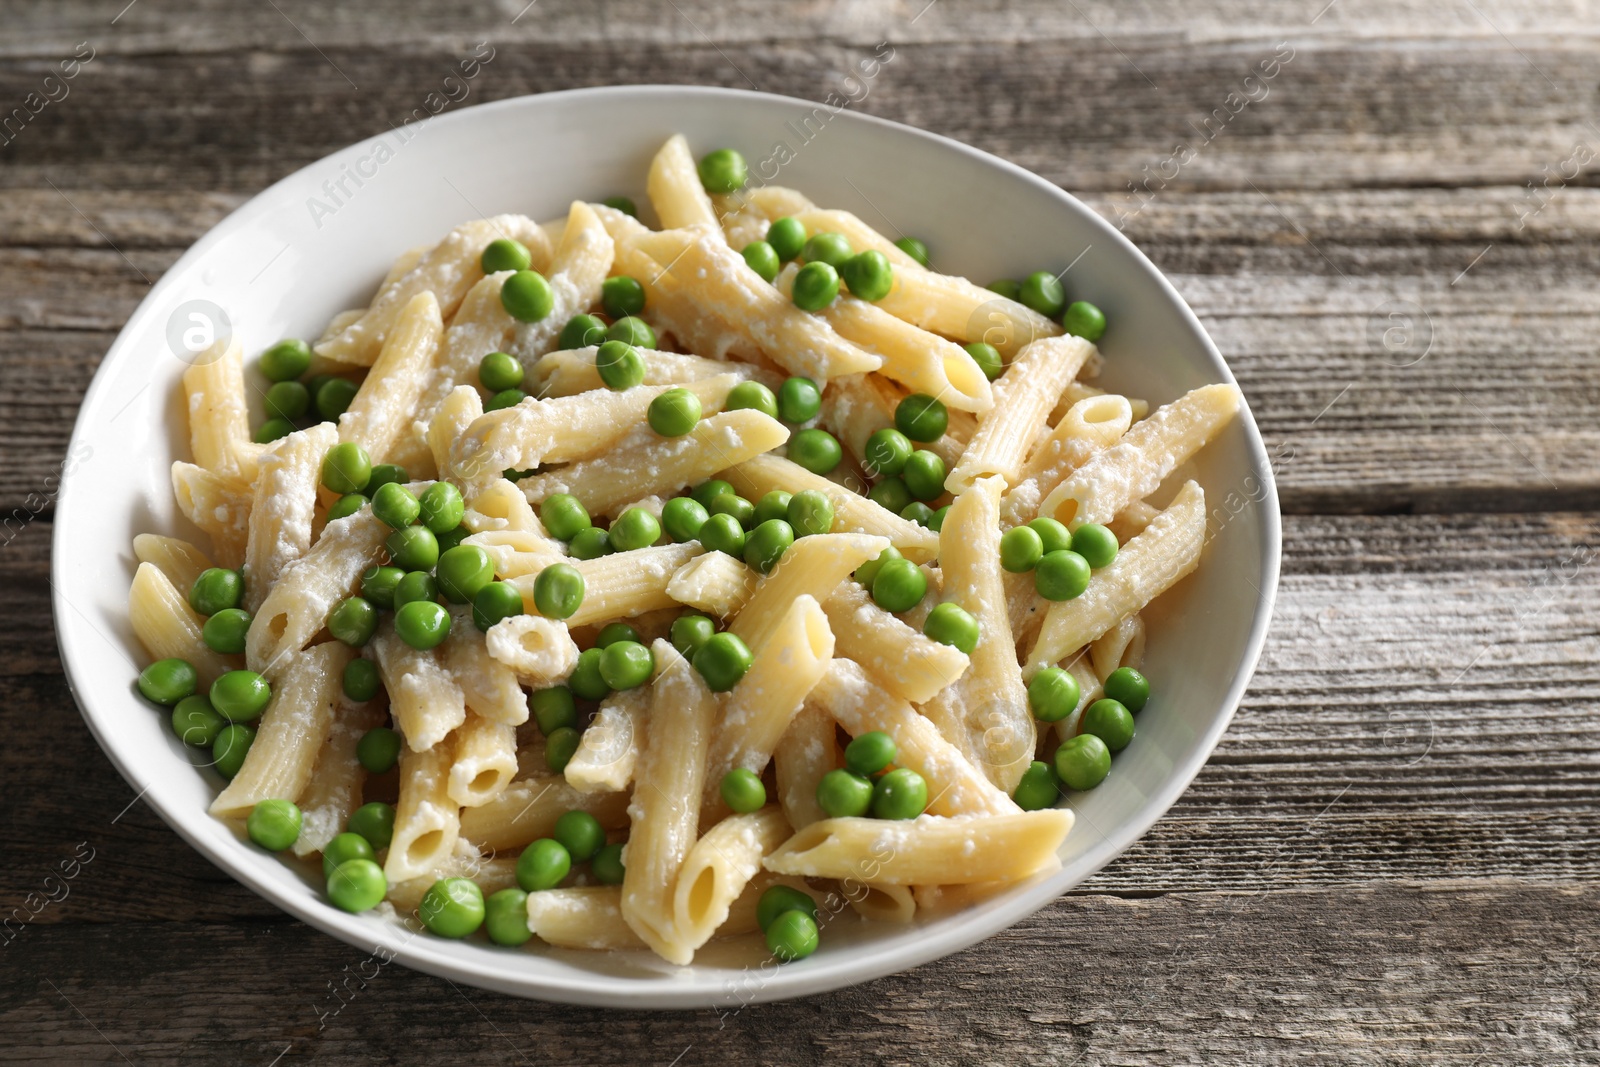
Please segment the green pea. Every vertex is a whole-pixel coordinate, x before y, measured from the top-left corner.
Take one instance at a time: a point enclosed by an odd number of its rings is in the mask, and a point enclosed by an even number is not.
[[[488,412],[502,410],[514,407],[521,403],[528,395],[520,389],[512,388],[495,393],[484,404],[484,411]]]
[[[603,647],[599,665],[600,675],[609,688],[615,691],[623,691],[637,688],[650,680],[654,665],[653,657],[649,649],[641,643],[631,640],[623,640]]]
[[[786,519],[789,505],[793,495],[783,490],[775,490],[765,494],[755,505],[752,520],[754,526],[773,519]]]
[[[938,605],[931,610],[924,623],[924,633],[931,639],[939,643],[951,646],[969,655],[973,653],[980,636],[980,627],[977,619],[954,602],[947,602]]]
[[[1110,771],[1111,753],[1104,741],[1092,734],[1078,734],[1064,742],[1056,751],[1053,762],[1058,777],[1068,788],[1081,791],[1091,789],[1100,784]]]
[[[269,388],[265,395],[265,408],[269,416],[289,421],[300,418],[306,414],[310,407],[311,401],[309,392],[305,386],[297,381],[285,381],[276,383]]]
[[[204,695],[194,694],[180,700],[173,709],[171,720],[172,729],[184,743],[201,747],[211,747],[219,733],[227,724],[226,720],[217,714]]]
[[[918,239],[907,236],[895,240],[893,244],[922,267],[927,268],[929,264],[929,257],[926,245]]]
[[[1135,733],[1135,725],[1131,711],[1117,700],[1105,698],[1092,702],[1083,713],[1081,732],[1099,737],[1113,754],[1121,751],[1130,743]]]
[[[495,624],[504,619],[524,614],[524,607],[521,595],[515,586],[507,582],[492,581],[481,587],[472,599],[472,614],[475,627],[485,633]]]
[[[822,261],[807,262],[795,275],[791,292],[792,303],[803,310],[813,312],[819,311],[829,306],[838,295],[840,280],[835,268]]]
[[[1043,553],[1047,553],[1071,549],[1071,535],[1065,526],[1056,520],[1046,517],[1039,517],[1026,524],[1040,536]]]
[[[609,531],[610,546],[615,551],[627,551],[640,549],[654,545],[661,535],[661,524],[654,514],[640,507],[632,507],[625,510],[612,524]]]
[[[900,552],[891,545],[882,551],[879,556],[862,564],[854,573],[853,578],[870,589],[877,575],[883,566],[890,561],[903,558]]]
[[[606,206],[622,212],[627,215],[637,218],[638,210],[633,200],[625,196],[612,196],[604,199],[602,203]]]
[[[1066,308],[1062,321],[1067,333],[1095,343],[1105,334],[1106,321],[1103,313],[1096,305],[1082,301],[1076,301]]]
[[[327,881],[327,894],[330,902],[341,909],[354,914],[372,909],[382,902],[387,893],[387,882],[381,867],[371,859],[352,859],[334,869]]]
[[[442,553],[450,549],[461,545],[471,533],[464,525],[459,525],[454,528],[435,535]]]
[[[1082,594],[1088,586],[1091,572],[1090,567],[1083,557],[1068,549],[1045,553],[1035,568],[1035,587],[1040,596],[1052,601],[1070,600]]]
[[[766,804],[767,797],[765,787],[759,775],[745,768],[735,768],[724,775],[719,785],[719,792],[725,803],[734,811],[740,813],[750,813],[758,810]]]
[[[715,623],[708,616],[697,614],[685,614],[675,619],[670,628],[670,639],[675,649],[686,658],[692,660],[695,654],[716,632]]]
[[[487,553],[479,546],[462,544],[442,553],[437,564],[436,579],[440,590],[451,603],[470,604],[481,590],[494,580],[494,565]]]
[[[254,727],[239,723],[232,723],[219,730],[212,747],[212,766],[226,779],[230,780],[237,775],[243,764],[256,735]]]
[[[1010,279],[998,279],[988,284],[986,288],[1009,300],[1017,300],[1020,294],[1020,283]]]
[[[779,915],[787,911],[798,910],[814,918],[817,908],[815,901],[810,895],[801,890],[781,884],[771,886],[763,892],[758,901],[756,912],[759,927],[765,931]]]
[[[479,381],[485,389],[492,393],[518,388],[524,380],[524,369],[521,363],[516,357],[504,352],[496,351],[484,355],[479,365]]]
[[[577,710],[571,689],[564,685],[534,691],[529,697],[530,711],[542,733],[547,736],[562,728],[574,728],[578,720]]]
[[[404,467],[393,464],[378,464],[373,466],[366,489],[367,494],[375,494],[380,487],[389,484],[402,484],[410,480]]]
[[[424,491],[419,501],[418,517],[426,528],[437,536],[459,526],[465,513],[464,502],[460,492],[453,484],[443,481],[437,481]]]
[[[569,541],[581,531],[590,528],[592,524],[590,516],[582,503],[574,496],[564,493],[557,493],[546,498],[540,505],[540,520],[546,531],[558,540]]]
[[[774,394],[768,387],[757,381],[747,380],[738,384],[729,392],[724,405],[725,410],[753,409],[776,419],[779,413],[778,403]]]
[[[283,339],[264,351],[259,358],[259,369],[272,382],[282,382],[300,378],[309,370],[312,359],[312,351],[305,341],[297,339]]]
[[[802,250],[802,256],[809,262],[822,262],[837,270],[853,255],[853,250],[845,237],[836,233],[822,232],[814,235],[807,241]]]
[[[384,802],[369,802],[358,807],[351,815],[348,821],[348,829],[366,838],[376,851],[389,847],[393,834],[395,819],[395,808]]]
[[[425,571],[412,571],[404,574],[396,586],[393,598],[393,607],[397,610],[407,604],[414,602],[434,602],[440,593],[433,575]]]
[[[899,513],[900,517],[916,523],[925,527],[932,523],[933,511],[927,504],[918,501],[914,501],[902,508]]]
[[[708,509],[716,498],[724,493],[734,494],[735,490],[731,483],[721,479],[711,479],[694,487],[691,491],[692,498]]]
[[[567,876],[571,867],[572,857],[565,847],[552,838],[540,838],[528,845],[519,856],[516,865],[516,877],[520,888],[526,892],[534,892],[554,888]]]
[[[1071,533],[1071,550],[1083,556],[1092,568],[1097,569],[1109,565],[1115,558],[1119,548],[1118,542],[1115,536],[1107,527],[1097,524],[1084,524]]]
[[[576,752],[581,740],[581,733],[575,727],[558,729],[547,736],[545,752],[547,768],[553,773],[561,774]]]
[[[213,708],[224,717],[235,723],[252,721],[260,716],[271,700],[272,692],[269,683],[258,673],[247,670],[233,670],[222,674],[212,684],[208,695]]]
[[[427,571],[436,566],[439,556],[439,543],[436,535],[427,526],[410,526],[392,532],[385,541],[385,546],[393,564],[407,571]]]
[[[795,537],[793,529],[788,522],[782,519],[773,519],[763,522],[747,535],[743,556],[746,563],[762,574],[768,574],[778,563],[786,551],[793,545]]]
[[[877,605],[887,611],[894,612],[906,611],[920,602],[927,590],[927,577],[917,565],[905,559],[891,559],[883,564],[872,581],[872,598]]]
[[[398,732],[388,727],[376,727],[363,734],[357,745],[357,758],[364,769],[373,774],[384,774],[396,765],[402,746],[402,739]],[[365,660],[355,660],[351,662],[370,662]]]
[[[253,442],[259,444],[270,444],[296,431],[293,423],[285,419],[276,417],[265,420],[258,428],[252,436]]]
[[[603,383],[610,389],[618,392],[641,384],[646,373],[643,358],[634,346],[623,341],[612,339],[600,345],[596,355],[596,366]]]
[[[915,819],[925,811],[928,801],[928,787],[925,779],[916,771],[906,767],[900,767],[883,775],[874,783],[871,810],[873,817],[889,820]]]
[[[1060,794],[1058,781],[1050,765],[1042,761],[1034,760],[1023,774],[1013,794],[1013,799],[1023,811],[1032,811],[1053,807]]]
[[[534,599],[536,607],[540,614],[550,619],[566,619],[572,616],[582,604],[585,594],[585,583],[581,572],[566,563],[556,563],[541,570],[534,582]]]
[[[869,437],[864,450],[865,467],[869,475],[899,476],[913,452],[913,446],[909,438],[897,429],[885,428],[876,431]]]
[[[341,496],[327,511],[327,519],[330,523],[356,513],[369,503],[369,499],[362,493],[349,493]]]
[[[627,623],[619,622],[613,622],[602,628],[596,638],[594,647],[605,648],[618,642],[627,641],[643,643],[637,630]]]
[[[381,675],[377,666],[370,660],[358,658],[350,661],[342,672],[342,688],[344,695],[353,701],[364,702],[375,698],[382,689]]]
[[[1148,701],[1150,692],[1149,682],[1143,674],[1131,667],[1118,667],[1104,681],[1105,696],[1122,704],[1131,712],[1136,713],[1142,710]]]
[[[1033,569],[1044,554],[1042,539],[1037,531],[1029,526],[1017,526],[1005,532],[1000,539],[1000,559],[1003,570],[1013,573],[1022,573]]]
[[[846,747],[844,755],[846,769],[858,775],[869,778],[891,765],[897,755],[897,746],[890,735],[882,731],[870,731],[857,736]]]
[[[531,254],[527,247],[520,242],[510,238],[500,238],[490,242],[485,248],[480,257],[480,266],[485,275],[506,271],[523,271],[528,269],[531,264]]]
[[[578,862],[588,861],[605,843],[605,831],[595,816],[587,812],[574,810],[565,813],[556,820],[552,835],[568,852],[572,860]]]
[[[942,458],[936,453],[929,450],[917,450],[908,458],[901,477],[912,496],[917,500],[930,501],[941,495],[945,489],[946,466]]]
[[[796,537],[825,534],[831,531],[835,515],[834,506],[826,494],[817,490],[805,490],[789,498],[786,510],[786,518]]]
[[[557,348],[567,351],[599,345],[605,340],[607,326],[604,321],[593,315],[580,314],[571,318],[563,328],[557,339]]]
[[[615,319],[639,314],[645,307],[646,295],[642,285],[634,278],[624,275],[607,278],[601,285],[601,304],[607,315]]]
[[[976,342],[963,346],[988,380],[993,381],[1001,375],[1005,368],[1002,356],[994,346],[983,342]]]
[[[207,647],[221,654],[238,654],[244,652],[248,630],[252,621],[251,613],[239,608],[228,608],[209,616],[202,628],[202,638]]]
[[[661,521],[667,533],[677,542],[687,542],[695,539],[708,516],[707,509],[691,497],[674,497],[663,505]]]
[[[597,882],[603,885],[621,885],[625,877],[625,867],[623,861],[623,843],[618,842],[604,845],[596,852],[591,861],[591,872]]]
[[[477,930],[485,921],[486,907],[482,892],[475,882],[463,877],[451,877],[438,880],[425,892],[419,906],[418,915],[426,927],[437,936],[455,939],[464,938]]]
[[[766,240],[782,262],[788,262],[799,256],[803,250],[806,239],[804,226],[800,221],[792,217],[786,216],[775,220],[770,224],[766,236]]]
[[[1066,304],[1063,286],[1056,276],[1046,271],[1037,271],[1024,278],[1019,288],[1017,299],[1026,306],[1048,317],[1053,318],[1061,314]]]
[[[942,506],[934,511],[932,517],[927,524],[927,528],[936,533],[941,532],[945,520],[950,509],[951,505],[947,504]]]
[[[731,515],[719,513],[712,515],[701,525],[696,538],[707,551],[721,551],[738,558],[743,558],[746,539],[745,531],[738,519]]]
[[[748,266],[764,281],[770,283],[776,278],[781,266],[781,262],[777,254],[767,241],[758,240],[749,243],[741,251],[741,255]]]
[[[842,278],[852,295],[869,302],[881,300],[888,295],[893,287],[893,275],[891,263],[884,254],[876,250],[867,250],[851,257],[838,268]]]
[[[654,431],[664,437],[679,437],[690,433],[699,422],[702,412],[702,405],[697,395],[685,388],[678,387],[667,390],[652,400],[647,411],[647,421]]]
[[[493,893],[486,899],[484,927],[490,940],[497,945],[515,947],[526,943],[533,935],[527,924],[527,894],[519,888],[506,888]]]
[[[595,559],[610,553],[609,535],[607,531],[598,527],[590,527],[580,531],[569,542],[568,553],[571,557],[581,560]]]
[[[897,406],[895,414],[896,428],[913,442],[930,442],[938,440],[946,431],[948,423],[948,410],[942,402],[926,394],[917,393],[906,396]]]
[[[569,676],[567,685],[574,696],[588,700],[601,700],[611,691],[600,672],[600,662],[605,650],[597,648],[591,648],[580,653],[573,670]]]
[[[549,316],[554,309],[555,300],[552,288],[541,273],[530,270],[519,270],[504,281],[500,295],[502,305],[506,312],[521,322],[538,322]]]
[[[820,412],[821,393],[815,382],[808,377],[791,376],[783,382],[777,394],[778,415],[786,422],[800,424],[817,417]]]
[[[632,316],[627,316],[614,321],[607,331],[606,336],[609,341],[615,341],[627,344],[639,349],[652,350],[658,348],[658,339],[652,328],[642,319]]]
[[[752,664],[752,655],[749,649],[738,636],[725,631],[710,636],[692,656],[692,665],[713,692],[725,692],[731,690],[741,680]]]
[[[873,783],[866,777],[844,769],[833,769],[821,777],[816,788],[816,800],[824,812],[830,817],[864,817],[871,808],[873,793]]]
[[[396,483],[387,483],[378,488],[371,501],[373,514],[391,528],[402,529],[414,523],[420,514],[420,505],[416,496],[404,486]]]
[[[321,421],[337,423],[353,401],[358,391],[357,383],[345,378],[332,377],[316,389],[314,396],[314,404]]]
[[[321,483],[332,491],[340,494],[360,492],[365,488],[370,478],[372,468],[370,457],[362,446],[352,441],[334,445],[325,455],[321,468]]]
[[[712,151],[700,159],[698,166],[698,173],[703,186],[710,194],[725,194],[732,193],[744,187],[748,176],[748,166],[743,156],[734,149],[723,148]]]
[[[411,647],[420,650],[432,649],[444,641],[450,631],[450,616],[444,607],[432,601],[414,601],[403,605],[395,612],[394,625],[396,633]]]
[[[331,878],[333,871],[342,864],[357,859],[375,860],[375,852],[370,842],[359,834],[347,831],[336,835],[323,850],[322,861],[324,877]]]
[[[190,590],[188,599],[191,607],[201,615],[210,615],[225,609],[238,607],[242,601],[244,586],[243,578],[239,572],[231,569],[213,567],[205,570],[198,576]]]
[[[1030,709],[1035,718],[1047,722],[1056,722],[1066,717],[1076,709],[1081,696],[1080,686],[1075,677],[1068,671],[1058,667],[1046,667],[1035,674],[1028,686],[1028,699]]]
[[[811,428],[797,431],[788,442],[788,458],[802,467],[819,475],[826,474],[837,468],[843,457],[842,449],[837,439],[831,434],[819,428]]]

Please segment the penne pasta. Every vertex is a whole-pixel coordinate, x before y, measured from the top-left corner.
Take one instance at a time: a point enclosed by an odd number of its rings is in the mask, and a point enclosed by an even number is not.
[[[968,656],[955,647],[935,642],[891,613],[875,605],[865,587],[854,581],[841,581],[824,605],[829,625],[835,637],[837,654],[855,661],[872,676],[873,680],[901,699],[918,704],[929,700],[961,677],[970,665]]]
[[[129,621],[136,636],[153,660],[172,658],[182,659],[194,666],[201,684],[207,686],[223,673],[242,665],[238,657],[216,653],[204,643],[201,632],[204,620],[153,563],[141,563],[137,569],[129,596]]]
[[[254,478],[256,463],[263,448],[251,440],[241,345],[232,335],[220,339],[209,348],[195,357],[182,376],[186,396],[192,453],[197,465],[217,475],[249,482]]]
[[[399,797],[395,809],[393,834],[383,866],[385,876],[392,883],[423,876],[441,864],[454,851],[459,835],[459,805],[448,796],[449,772],[452,759],[452,746],[447,740],[425,750],[402,748],[399,760]]]
[[[487,718],[474,710],[469,710],[464,721],[456,731],[446,789],[448,799],[460,808],[481,807],[504,791],[517,772],[516,730],[512,724]]]
[[[750,364],[719,361],[698,356],[652,350],[645,361],[644,386],[662,386],[685,385],[721,375],[733,375],[738,381],[755,380],[775,391],[781,386],[782,377],[764,368]],[[605,388],[595,362],[597,346],[550,353],[542,357],[532,369],[532,376],[538,385],[535,395],[545,398],[559,398]]]
[[[674,572],[666,588],[667,595],[678,603],[697,608],[720,618],[727,618],[741,611],[754,591],[760,576],[756,571],[734,557],[722,552],[708,552],[690,560]]]
[[[261,459],[250,510],[245,556],[244,608],[257,612],[271,585],[276,582],[286,566],[304,556],[310,550],[323,458],[338,440],[338,432],[332,424],[323,423],[289,435]]]
[[[680,133],[668,139],[652,160],[647,176],[647,193],[663,228],[697,227],[721,236],[716,214],[710,198],[702,186],[695,162],[685,138]]]
[[[1074,599],[1051,604],[1038,636],[1028,654],[1025,674],[1029,677],[1039,669],[1052,664],[1110,630],[1123,618],[1138,612],[1197,566],[1206,531],[1204,493],[1197,482],[1189,481],[1171,503],[1144,531],[1124,545],[1110,564],[1093,575],[1084,594]]]
[[[777,798],[791,826],[796,830],[827,817],[816,798],[818,784],[827,772],[839,766],[840,761],[835,740],[835,723],[826,713],[809,702],[792,720],[773,753]]]
[[[859,534],[823,534],[800,538],[772,571],[757,582],[753,592],[729,628],[757,654],[781,626],[792,603],[806,595],[819,601],[830,596],[836,586],[865,561],[878,557],[886,546],[882,538]]]
[[[1034,448],[1022,472],[1021,481],[1005,493],[1001,505],[1001,524],[1007,527],[1023,524],[1038,516],[1041,502],[1061,481],[1086,463],[1097,453],[1115,444],[1132,424],[1132,408],[1125,397],[1107,394],[1084,399],[1072,406],[1044,440]]]
[[[862,818],[837,818],[815,823],[800,831],[764,860],[765,869],[782,874],[856,880],[878,885],[954,885],[1018,880],[1059,867],[1058,849],[1075,820],[1071,810],[1047,809],[988,817],[943,818],[929,814],[907,822]]]
[[[1066,478],[1044,499],[1039,512],[1075,529],[1085,523],[1109,524],[1124,509],[1153,492],[1165,479],[1230,421],[1243,401],[1238,389],[1231,385],[1209,385],[1191,391],[1130,428],[1116,445],[1098,454]]]
[[[601,286],[613,263],[614,244],[593,209],[581,201],[574,201],[570,207],[565,228],[551,258],[547,280],[553,298],[552,311],[537,322],[518,322],[512,351],[529,369],[540,356],[552,349],[560,330],[572,316],[586,311],[598,302]]]
[[[154,564],[179,592],[189,591],[202,572],[214,565],[195,545],[181,539],[152,534],[140,534],[135,536],[133,543],[134,555],[137,562]]]
[[[568,762],[563,773],[569,785],[583,793],[618,792],[627,788],[632,781],[641,746],[650,704],[649,690],[642,688],[610,693],[602,702],[594,719],[582,734],[577,750]]]
[[[732,904],[762,867],[763,859],[791,835],[791,830],[779,806],[770,805],[756,812],[729,816],[712,827],[687,854],[675,885],[672,908],[675,947],[692,958],[693,952],[706,943],[727,918]]]
[[[391,715],[408,748],[415,753],[427,751],[437,746],[466,720],[466,702],[462,688],[446,668],[442,649],[418,650],[409,645],[395,632],[392,619],[385,619],[370,644],[391,703]]]
[[[302,813],[301,829],[293,847],[294,855],[301,857],[322,851],[335,836],[345,830],[350,816],[362,802],[367,773],[358,758],[357,747],[364,734],[388,721],[382,707],[375,702],[355,703],[345,698],[334,707],[332,722],[325,739],[315,756],[312,772],[297,801]]]
[[[173,464],[171,474],[174,493],[178,508],[190,522],[210,536],[214,558],[221,567],[238,567],[244,564],[252,499],[251,484],[236,477],[220,475],[194,464],[178,462]]]
[[[629,798],[627,793],[582,793],[574,789],[560,776],[548,775],[515,780],[485,804],[461,811],[461,835],[487,850],[500,851],[519,850],[538,838],[551,836],[561,815],[573,810],[589,812],[606,828],[626,827]]]
[[[358,443],[375,463],[390,462],[401,456],[409,459],[423,443],[412,438],[412,421],[426,383],[434,369],[443,330],[440,305],[432,292],[423,291],[403,305],[376,358],[347,410],[338,420],[339,441]]]

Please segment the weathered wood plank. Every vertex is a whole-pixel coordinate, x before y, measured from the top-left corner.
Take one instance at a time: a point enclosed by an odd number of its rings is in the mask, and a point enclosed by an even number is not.
[[[889,1063],[967,1064],[1240,1062],[1309,1064],[1589,1062],[1596,1052],[1600,891],[1587,887],[1441,883],[1430,887],[1376,886],[1262,895],[1206,894],[1134,900],[1092,896],[1067,897],[980,946],[914,971],[823,996],[740,1010],[654,1013],[541,1006],[449,983],[392,965],[360,972],[365,955],[297,923],[258,923],[212,926],[176,923],[29,929],[7,949],[8,978],[0,987],[0,1019],[11,1063],[224,1062],[550,1062],[566,1064]]]
[[[1078,39],[1025,39],[999,47],[983,41],[902,42],[859,104],[861,110],[921,126],[995,152],[1070,188],[1122,192],[1162,166],[1180,143],[1189,147],[1170,184],[1192,190],[1521,184],[1569,157],[1575,141],[1594,141],[1587,109],[1595,45],[1590,36],[1504,38],[1486,26],[1470,39],[1377,40],[1273,30],[1266,36],[1189,43],[1176,37],[1127,39],[1113,47]],[[286,20],[267,43],[188,54],[168,50],[119,55],[111,44],[73,80],[71,95],[42,109],[16,136],[0,184],[41,188],[70,173],[74,184],[124,188],[253,190],[330,151],[388,128],[416,109],[478,37],[377,50],[362,42],[308,47]],[[664,42],[613,36],[609,17],[599,41],[548,37],[500,48],[472,85],[471,103],[536,92],[630,81],[642,70],[661,82],[723,85],[818,99],[848,87],[844,81],[881,36],[876,30],[848,43],[810,37],[716,43],[679,19]],[[40,57],[0,68],[0,99],[21,101],[42,84],[52,61]],[[1276,55],[1281,67],[1270,82],[1246,86],[1242,79]]]
[[[1600,723],[1593,715],[1600,685],[1600,517],[1568,515],[1289,519],[1284,580],[1272,636],[1248,696],[1213,758],[1170,814],[1137,846],[1086,884],[1085,892],[1114,893],[1285,888],[1440,876],[1556,881],[1600,878]],[[193,853],[141,803],[116,818],[135,797],[80,725],[60,676],[48,622],[44,522],[38,522],[0,555],[0,581],[10,608],[0,615],[0,734],[0,806],[13,813],[8,863],[0,866],[0,900],[21,898],[81,840],[110,857],[46,921],[255,916],[272,911]]]
[[[1600,266],[1600,190],[1564,189],[1524,225],[1517,214],[1531,203],[1515,190],[1310,193],[1162,193],[1130,219],[1127,231],[1171,277],[1202,318],[1239,376],[1270,445],[1282,458],[1278,472],[1285,508],[1292,511],[1513,510],[1593,507],[1600,495],[1600,365],[1592,357],[1600,306],[1592,281]],[[28,243],[0,248],[0,367],[11,386],[0,406],[0,440],[16,458],[0,472],[0,504],[16,507],[51,475],[64,452],[76,397],[119,326],[199,227],[168,194],[74,192],[81,216],[54,190],[35,190],[0,209],[0,232]],[[220,193],[208,200],[208,221],[233,201]],[[1097,196],[1089,202],[1115,220],[1116,204]]]

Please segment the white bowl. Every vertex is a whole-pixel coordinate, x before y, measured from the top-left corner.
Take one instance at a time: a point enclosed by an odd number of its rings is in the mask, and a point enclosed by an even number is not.
[[[1248,410],[1191,466],[1208,493],[1213,536],[1199,571],[1169,595],[1150,625],[1146,668],[1156,695],[1140,717],[1138,736],[1101,787],[1070,799],[1080,819],[1062,848],[1062,869],[964,911],[899,927],[842,921],[827,928],[822,949],[808,960],[775,968],[755,940],[710,945],[692,967],[674,968],[646,954],[511,950],[413,935],[391,919],[339,912],[293,867],[243,841],[205,809],[221,783],[213,771],[190,768],[191,755],[131,686],[144,657],[125,618],[135,533],[185,530],[173,503],[168,466],[188,454],[179,385],[185,329],[202,328],[209,304],[224,309],[250,357],[282,336],[316,337],[334,312],[364,303],[396,255],[471,218],[512,211],[543,219],[564,215],[570,201],[626,193],[642,203],[647,162],[669,133],[683,132],[697,151],[732,145],[752,162],[752,173],[802,190],[818,203],[850,210],[887,232],[924,238],[939,267],[980,280],[1072,266],[1064,280],[1070,295],[1097,303],[1107,314],[1105,386],[1159,403],[1201,384],[1234,380],[1217,350],[1173,286],[1120,233],[1071,196],[1028,172],[964,145],[891,122],[786,98],[722,89],[647,86],[581,90],[515,99],[445,114],[403,139],[392,131],[332,155],[282,180],[237,210],[190,249],[155,286],[112,346],[81,407],[55,521],[54,612],[68,680],[89,726],[119,771],[173,828],[211,861],[290,913],[362,949],[390,953],[410,967],[485,988],[552,1001],[648,1008],[731,1006],[822,992],[906,969],[971,945],[1038,909],[1128,848],[1175,801],[1204,763],[1240,700],[1264,642],[1278,579],[1281,530],[1268,455]]]

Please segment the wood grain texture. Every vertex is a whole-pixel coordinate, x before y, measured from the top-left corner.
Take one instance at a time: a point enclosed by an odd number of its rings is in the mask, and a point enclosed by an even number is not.
[[[0,989],[0,1022],[11,1063],[150,1064],[193,1062],[676,1064],[1167,1064],[1178,1062],[1317,1064],[1592,1062],[1596,1050],[1600,890],[1440,882],[1270,894],[1205,893],[1141,900],[1071,895],[976,948],[909,972],[824,996],[739,1010],[660,1013],[541,1007],[393,967],[362,966],[366,955],[296,923],[261,922],[211,926],[181,923],[31,928],[7,950],[14,977]],[[226,961],[228,979],[218,986],[218,961]]]
[[[777,6],[757,0],[461,0],[364,5],[212,0],[68,0],[9,12],[0,39],[0,118],[85,40],[95,52],[69,93],[0,140],[0,808],[0,912],[22,905],[75,849],[95,849],[70,891],[0,946],[0,1057],[11,1063],[319,1062],[1294,1064],[1600,1062],[1600,417],[1600,192],[1591,173],[1551,178],[1579,145],[1600,154],[1595,67],[1600,6],[1572,0],[1294,0],[1074,0],[826,0]],[[51,485],[83,391],[123,321],[184,249],[246,198],[294,169],[401,120],[479,40],[496,49],[467,102],[624,81],[719,84],[821,99],[881,40],[897,50],[859,109],[952,136],[1012,160],[1080,195],[1167,271],[1229,360],[1275,455],[1286,518],[1284,574],[1273,631],[1251,689],[1217,751],[1182,799],[1137,845],[1077,890],[997,938],[916,971],[834,994],[731,1014],[555,1011],[388,967],[342,1006],[331,990],[363,954],[287,919],[184,845],[117,774],[82,726],[62,677],[50,617]],[[1293,53],[1238,114],[1219,112],[1258,62]],[[110,582],[125,581],[127,560],[98,561]]]

